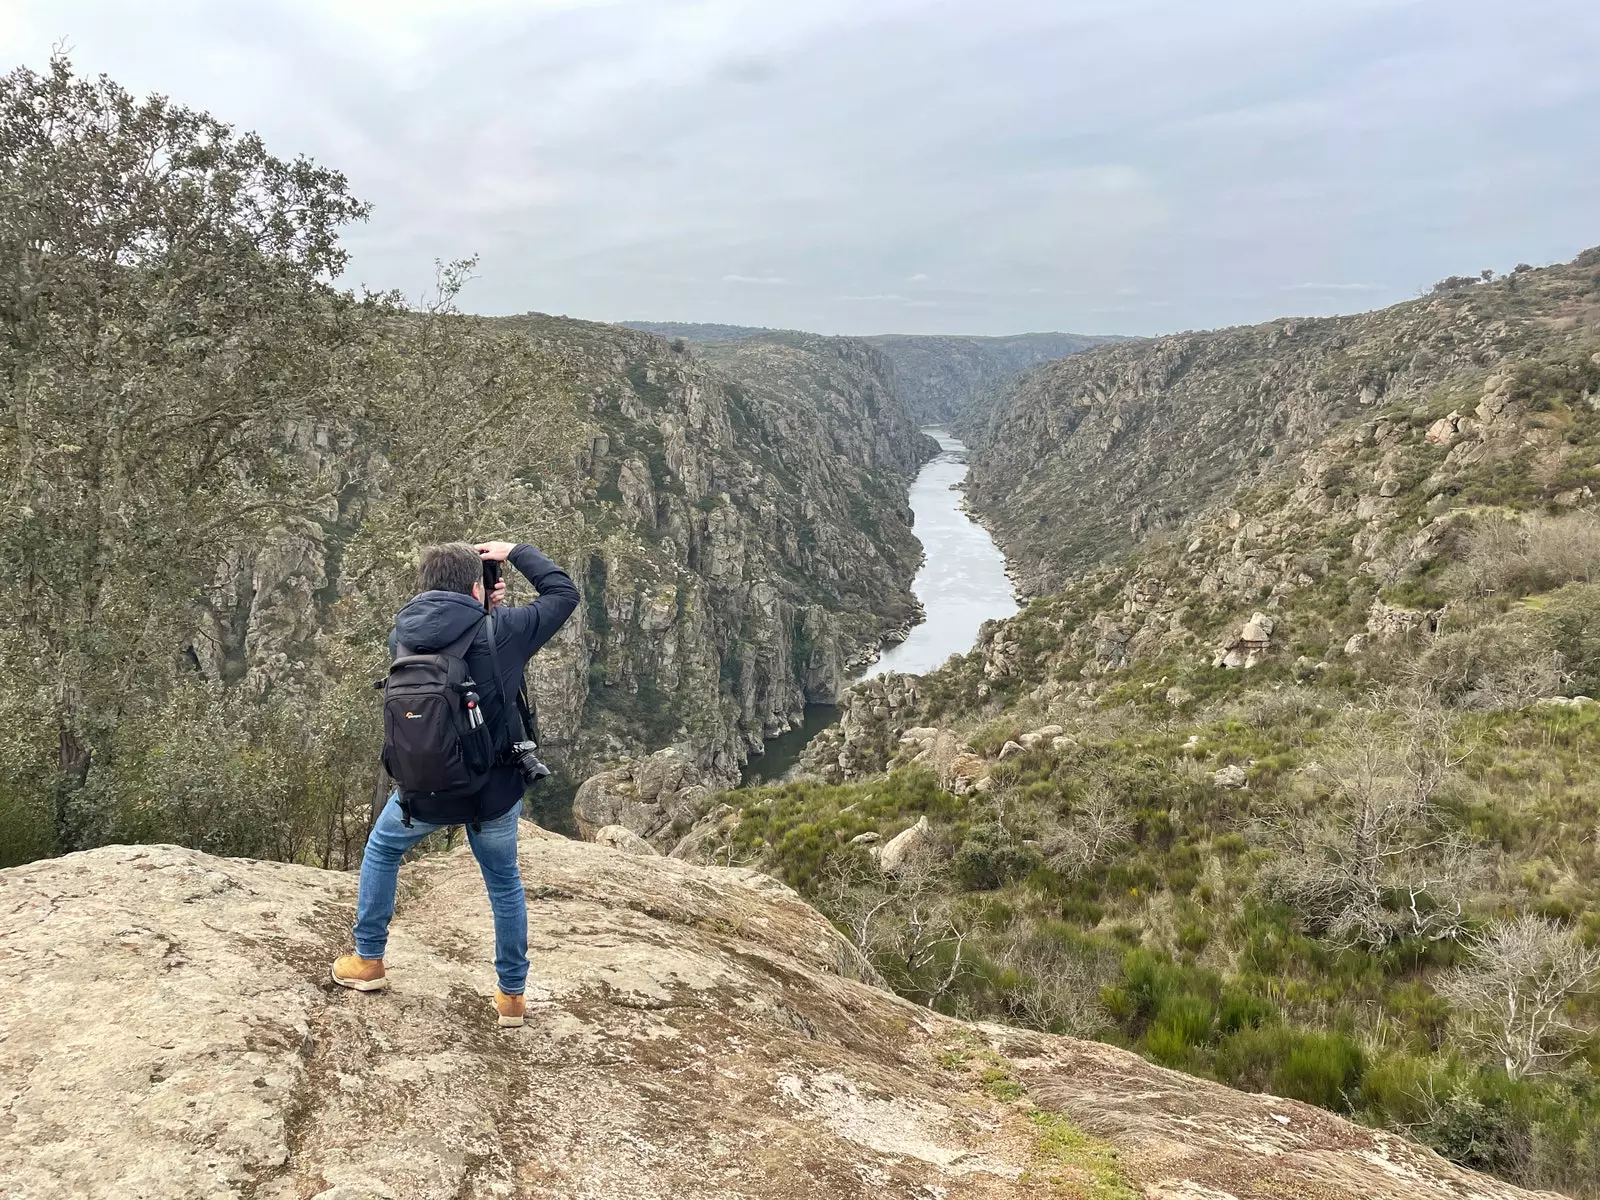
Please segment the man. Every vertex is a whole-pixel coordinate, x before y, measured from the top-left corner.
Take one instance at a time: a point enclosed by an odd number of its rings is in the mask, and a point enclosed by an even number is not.
[[[559,630],[577,606],[580,596],[571,578],[540,551],[528,545],[493,540],[473,546],[457,543],[424,549],[419,570],[420,592],[401,609],[389,642],[392,654],[402,645],[409,654],[440,653],[478,627],[463,656],[471,679],[478,680],[482,717],[501,751],[520,738],[521,721],[515,702],[528,660]],[[364,854],[359,884],[354,954],[340,957],[331,968],[335,984],[361,991],[380,991],[388,986],[383,960],[402,856],[421,839],[445,826],[464,824],[487,888],[494,919],[497,985],[494,1000],[500,1026],[522,1026],[525,1014],[524,991],[528,967],[525,895],[517,864],[517,834],[525,783],[518,766],[498,758],[481,790],[464,799],[443,800],[429,794],[393,793],[373,826]],[[509,562],[535,587],[539,597],[528,606],[503,609],[504,580],[485,601],[484,561]],[[493,620],[484,620],[486,602]]]

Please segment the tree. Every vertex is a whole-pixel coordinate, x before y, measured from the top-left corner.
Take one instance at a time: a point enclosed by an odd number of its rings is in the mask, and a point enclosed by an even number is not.
[[[893,872],[881,873],[862,863],[858,856],[837,856],[825,868],[817,897],[818,905],[835,921],[897,992],[918,997],[930,1008],[955,986],[967,969],[965,948],[977,927],[944,885],[944,873],[934,851],[924,848],[914,851]]]
[[[436,295],[415,312],[393,295],[358,297],[335,286],[346,262],[338,231],[368,213],[337,172],[268,155],[259,139],[159,97],[137,100],[106,79],[79,80],[60,56],[43,75],[22,68],[0,78],[0,656],[0,862],[133,836],[348,866],[378,788],[376,710],[367,686],[380,670],[389,620],[410,589],[417,545],[469,536],[535,536],[560,554],[573,503],[539,494],[551,473],[570,472],[577,419],[569,371],[515,332],[495,333],[454,308],[473,261],[442,265]]]
[[[1393,694],[1380,699],[1379,710],[1397,711],[1398,721],[1387,729],[1374,712],[1352,714],[1354,730],[1330,745],[1304,811],[1276,821],[1265,832],[1277,858],[1263,873],[1262,890],[1298,909],[1311,930],[1347,945],[1383,946],[1407,935],[1442,941],[1463,935],[1466,896],[1482,870],[1481,854],[1466,835],[1450,826],[1436,798],[1470,752],[1456,736],[1448,714],[1414,694]]]
[[[1494,1054],[1513,1078],[1553,1069],[1568,1057],[1570,1037],[1583,1032],[1568,1015],[1571,1001],[1589,989],[1600,976],[1600,947],[1586,946],[1570,931],[1549,920],[1526,914],[1496,924],[1471,942],[1472,961],[1440,981],[1437,992],[1463,1014],[1462,1032],[1466,1040]]]
[[[0,647],[6,675],[27,691],[21,701],[53,729],[57,840],[66,849],[75,841],[67,800],[83,786],[128,707],[155,702],[194,637],[196,602],[230,551],[301,512],[310,498],[292,486],[305,472],[294,433],[338,405],[338,353],[350,337],[357,305],[331,287],[346,262],[336,231],[367,213],[338,172],[269,155],[258,138],[157,96],[139,101],[107,79],[80,80],[59,55],[43,75],[21,67],[0,78],[0,398],[0,473],[6,492],[0,519]]]
[[[1130,837],[1133,826],[1107,789],[1097,785],[1074,807],[1069,820],[1064,823],[1052,816],[1041,820],[1040,846],[1049,865],[1068,879],[1079,878]]]

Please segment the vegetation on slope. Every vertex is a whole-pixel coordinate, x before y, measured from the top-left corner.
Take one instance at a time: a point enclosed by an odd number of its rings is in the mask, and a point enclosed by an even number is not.
[[[848,710],[884,727],[847,731],[852,781],[834,787],[804,780],[727,798],[743,809],[721,853],[776,871],[816,900],[902,994],[942,1010],[1125,1043],[1161,1063],[1248,1089],[1288,1095],[1409,1133],[1455,1160],[1529,1185],[1600,1196],[1600,706],[1584,697],[1600,694],[1600,527],[1591,487],[1600,449],[1600,254],[1461,291],[1425,304],[1515,306],[1534,333],[1417,391],[1353,409],[1180,524],[1067,579],[1012,620],[987,627],[976,649],[917,682],[913,710],[894,710],[874,691]],[[1239,379],[1282,370],[1272,346],[1250,344],[1228,368]],[[875,852],[925,816],[929,831],[887,872]],[[1042,524],[1028,544],[1072,541],[1073,527]],[[983,764],[977,775],[950,756],[958,744]]]

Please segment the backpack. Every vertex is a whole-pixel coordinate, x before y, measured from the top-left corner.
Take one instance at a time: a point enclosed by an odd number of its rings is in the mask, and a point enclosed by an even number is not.
[[[482,625],[479,621],[458,639],[435,654],[415,654],[400,644],[386,678],[375,685],[384,691],[384,720],[383,767],[401,788],[402,804],[409,825],[409,806],[403,802],[407,792],[439,800],[465,799],[484,788],[498,751],[495,738],[485,722],[476,683],[468,674],[465,655]]]

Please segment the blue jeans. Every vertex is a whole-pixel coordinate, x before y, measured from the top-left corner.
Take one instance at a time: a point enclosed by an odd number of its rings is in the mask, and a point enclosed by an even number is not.
[[[469,843],[484,878],[492,910],[495,935],[495,965],[500,990],[507,995],[523,994],[528,971],[526,901],[517,861],[518,822],[522,806],[520,802],[501,817],[482,823],[478,832],[467,826]],[[353,931],[357,955],[370,959],[383,958],[389,926],[394,911],[399,865],[404,854],[424,837],[444,827],[413,819],[409,828],[404,825],[397,792],[392,794],[369,835],[360,872],[356,921]]]

